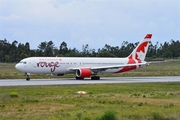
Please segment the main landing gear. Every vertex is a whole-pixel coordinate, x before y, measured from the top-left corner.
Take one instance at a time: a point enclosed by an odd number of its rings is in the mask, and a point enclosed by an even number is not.
[[[84,78],[82,77],[77,77],[76,75],[76,80],[84,80]]]
[[[98,76],[93,76],[92,75],[91,80],[100,80],[100,77]]]
[[[100,80],[100,77],[98,76],[93,76],[92,75],[91,80]],[[77,77],[76,75],[76,80],[84,80],[84,78],[82,77]]]
[[[29,81],[30,81],[30,74],[29,73],[25,73],[26,77],[26,80]]]

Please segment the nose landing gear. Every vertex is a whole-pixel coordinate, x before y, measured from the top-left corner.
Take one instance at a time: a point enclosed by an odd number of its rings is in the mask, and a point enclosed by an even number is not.
[[[30,73],[25,73],[26,77],[26,80],[29,81],[30,81]]]

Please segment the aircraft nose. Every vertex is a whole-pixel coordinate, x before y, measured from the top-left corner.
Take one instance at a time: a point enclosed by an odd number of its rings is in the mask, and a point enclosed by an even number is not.
[[[19,64],[17,64],[16,63],[15,68],[19,70]]]
[[[15,65],[15,67],[17,70],[22,71],[22,67],[19,63]]]

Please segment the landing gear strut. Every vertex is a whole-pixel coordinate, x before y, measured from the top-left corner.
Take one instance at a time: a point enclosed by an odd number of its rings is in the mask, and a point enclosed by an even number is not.
[[[97,76],[98,71],[94,71],[94,72],[91,77],[91,80],[100,80],[100,76]]]
[[[30,81],[30,74],[29,73],[25,73],[26,77],[26,80],[29,81]]]

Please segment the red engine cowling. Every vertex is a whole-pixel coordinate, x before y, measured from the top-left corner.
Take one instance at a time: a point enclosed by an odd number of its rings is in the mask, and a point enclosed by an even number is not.
[[[90,69],[86,68],[81,68],[77,70],[76,71],[76,76],[81,78],[90,77],[92,75],[92,71]]]

